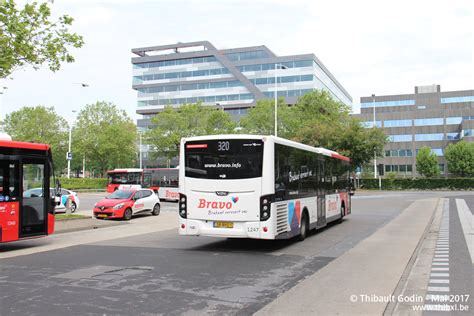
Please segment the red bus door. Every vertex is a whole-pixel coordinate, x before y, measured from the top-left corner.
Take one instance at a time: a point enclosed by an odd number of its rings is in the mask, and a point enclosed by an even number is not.
[[[0,242],[4,242],[18,240],[19,234],[20,201],[20,187],[18,179],[19,179],[19,161],[8,159],[4,159],[0,158]]]
[[[20,219],[20,238],[28,237],[47,234],[48,206],[51,197],[49,185],[49,179],[45,176],[50,173],[45,169],[49,167],[46,159],[36,158],[24,158],[22,161],[21,175],[22,181],[22,193]]]
[[[49,165],[46,159],[40,158],[19,158],[11,155],[9,158],[0,158],[0,242],[14,241],[18,239],[44,235],[48,234],[48,203],[50,203],[49,177],[45,177],[49,172]]]

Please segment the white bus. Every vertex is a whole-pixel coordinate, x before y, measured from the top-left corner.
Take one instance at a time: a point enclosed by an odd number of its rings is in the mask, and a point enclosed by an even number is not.
[[[312,147],[284,139],[272,136],[240,135],[215,135],[181,139],[179,181],[179,234],[185,235],[267,239],[283,239],[297,236],[302,241],[307,235],[309,230],[321,228],[333,221],[340,221],[351,212],[350,189],[350,159],[330,150]]]

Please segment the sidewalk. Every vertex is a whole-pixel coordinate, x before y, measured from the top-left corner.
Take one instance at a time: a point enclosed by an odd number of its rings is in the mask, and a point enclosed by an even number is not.
[[[262,309],[255,315],[293,315],[297,314],[332,315],[382,315],[404,272],[428,224],[430,224],[438,202],[438,198],[415,201],[397,217],[372,235],[322,269],[315,273]]]
[[[134,218],[126,224],[87,231],[87,233],[80,231],[60,234],[56,234],[43,238],[26,240],[13,243],[2,244],[3,252],[0,252],[0,259],[32,254],[79,245],[92,243],[114,239],[134,236],[162,231],[178,228],[178,214],[171,212],[164,212],[157,216],[146,216],[139,218]]]
[[[76,231],[94,229],[107,227],[128,224],[124,221],[112,220],[99,220],[92,217],[86,218],[79,218],[56,220],[55,223],[55,229],[54,233],[57,234]]]

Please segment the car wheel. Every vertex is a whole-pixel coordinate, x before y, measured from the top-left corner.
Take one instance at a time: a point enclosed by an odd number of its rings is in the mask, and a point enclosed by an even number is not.
[[[303,216],[301,220],[300,235],[298,236],[298,240],[301,241],[303,241],[307,236],[309,231],[309,227],[308,220],[306,213],[303,213]]]
[[[127,221],[129,221],[132,217],[132,209],[128,208],[124,211],[123,219]]]
[[[152,215],[156,216],[160,214],[160,204],[157,203],[153,208],[152,213]]]
[[[70,208],[71,213],[74,213],[76,211],[77,207],[76,203],[74,202],[72,202]]]

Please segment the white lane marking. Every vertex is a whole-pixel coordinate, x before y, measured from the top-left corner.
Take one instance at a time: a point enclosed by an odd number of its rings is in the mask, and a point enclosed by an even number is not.
[[[449,273],[431,273],[430,276],[435,277],[449,277]]]
[[[447,254],[436,254],[435,253],[434,258],[447,258],[450,256]]]
[[[434,257],[433,262],[448,262],[449,260],[449,258],[435,258]]]
[[[430,287],[429,285],[428,290],[430,292],[449,292],[449,287]]]
[[[431,279],[430,278],[429,283],[442,283],[447,284],[451,283],[449,281],[449,279]]]
[[[435,271],[449,271],[449,268],[444,268],[440,267],[436,268],[434,267],[430,270]]]
[[[447,254],[450,252],[448,251],[435,251],[435,255],[438,254]]]
[[[456,204],[459,217],[464,235],[467,245],[471,258],[471,263],[474,263],[474,217],[469,208],[465,200],[461,199],[456,199]]]
[[[433,265],[440,266],[449,266],[449,263],[445,262],[433,262],[432,265],[435,266]]]

